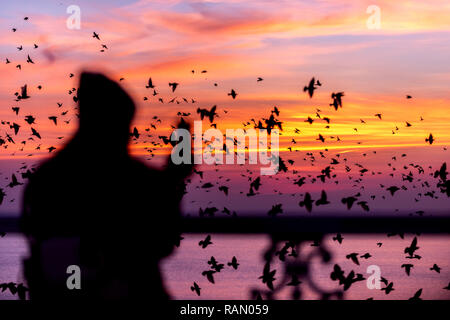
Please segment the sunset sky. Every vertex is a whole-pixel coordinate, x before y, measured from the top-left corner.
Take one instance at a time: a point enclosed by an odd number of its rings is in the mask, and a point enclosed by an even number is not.
[[[449,157],[444,147],[450,143],[449,123],[450,81],[450,2],[442,0],[422,1],[239,1],[80,1],[75,3],[63,1],[10,1],[3,3],[0,15],[0,69],[3,79],[0,85],[0,120],[18,123],[21,127],[14,144],[0,150],[0,157],[7,168],[17,168],[24,159],[48,157],[47,147],[62,145],[76,129],[75,103],[68,91],[78,86],[78,73],[85,69],[104,71],[114,79],[125,78],[120,83],[132,94],[139,109],[134,124],[142,134],[153,122],[152,117],[156,115],[162,120],[155,135],[170,135],[170,125],[176,123],[178,111],[191,112],[190,120],[198,120],[197,107],[206,108],[217,105],[219,116],[217,123],[219,129],[240,128],[244,122],[269,116],[274,105],[282,112],[278,118],[283,122],[281,145],[282,158],[297,161],[289,168],[305,172],[315,171],[308,162],[301,162],[307,152],[320,152],[326,148],[335,155],[339,153],[371,167],[374,171],[383,170],[383,176],[374,178],[373,185],[383,182],[388,173],[386,164],[394,155],[409,154],[404,164],[415,163],[436,168]],[[71,30],[66,27],[67,6],[77,4],[81,10],[81,30]],[[371,30],[365,25],[369,15],[366,10],[369,5],[378,5],[381,11],[381,30]],[[23,150],[20,142],[30,137],[30,126],[24,120],[25,115],[34,115],[42,141],[28,141]],[[310,99],[302,89],[314,75],[323,84]],[[331,92],[345,91],[342,109],[336,111],[329,105]],[[146,155],[150,139],[131,144],[133,154]],[[28,85],[30,100],[16,102],[14,94],[24,83]],[[144,88],[150,76],[159,94],[153,98],[151,89]],[[316,108],[321,110],[320,115],[331,119],[330,129],[325,128],[326,123],[316,117]],[[0,138],[13,133],[8,124],[1,124]],[[168,81],[181,83],[174,94],[169,90]],[[424,141],[431,132],[436,139],[432,146]],[[228,94],[232,88],[239,94],[234,101]],[[48,116],[58,116],[58,126],[49,121]],[[283,184],[278,187],[293,192],[291,184]],[[99,146],[108,133],[103,132],[98,135]],[[195,104],[182,102],[183,97],[197,100]],[[325,143],[316,140],[319,133],[326,137]],[[378,157],[361,156],[377,150]],[[179,105],[166,103],[173,98],[181,101]],[[316,120],[312,125],[304,122],[308,116]],[[167,153],[170,149],[166,146],[154,153]],[[18,117],[10,108],[20,106]],[[28,53],[36,64],[26,63]],[[289,146],[298,151],[295,155],[286,150]],[[92,37],[94,31],[100,35],[100,41]],[[312,185],[312,189],[319,191],[324,187]],[[382,113],[382,120],[375,117],[375,113]],[[101,53],[103,43],[109,48]],[[164,99],[164,104],[157,101],[160,96]],[[41,151],[34,150],[41,143]],[[330,184],[326,189],[338,188]],[[341,166],[336,172],[345,172]],[[293,133],[297,127],[301,134]],[[210,124],[204,120],[205,129]],[[58,109],[57,102],[64,104]],[[15,68],[20,63],[22,70]],[[406,121],[413,125],[407,128]]]

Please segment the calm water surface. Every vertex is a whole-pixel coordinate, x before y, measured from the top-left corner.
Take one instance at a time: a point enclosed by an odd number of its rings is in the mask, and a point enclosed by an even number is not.
[[[388,296],[382,290],[368,290],[365,281],[355,283],[346,294],[347,299],[366,299],[370,297],[377,299],[406,299],[412,296],[418,289],[423,288],[422,299],[450,299],[450,291],[441,289],[450,283],[450,237],[424,235],[419,237],[417,253],[424,257],[420,260],[405,259],[404,248],[410,245],[413,235],[406,235],[404,240],[397,237],[389,238],[385,235],[345,235],[341,245],[327,237],[326,243],[333,252],[333,259],[331,264],[323,264],[319,261],[313,261],[312,268],[314,281],[323,288],[337,288],[336,283],[331,281],[329,277],[334,263],[338,263],[348,273],[351,269],[368,277],[366,270],[368,265],[376,265],[381,268],[382,276],[394,282],[394,290]],[[263,272],[262,252],[269,244],[268,236],[216,235],[212,235],[213,244],[204,249],[198,246],[198,241],[204,238],[204,235],[185,235],[180,247],[174,254],[162,262],[161,266],[168,290],[175,299],[249,299],[251,288],[264,288],[258,278]],[[0,283],[12,281],[19,282],[24,281],[21,272],[21,258],[27,254],[25,241],[21,236],[9,234],[0,239]],[[209,269],[207,262],[213,255],[219,262],[226,264],[235,255],[240,265],[237,271],[227,266],[219,273],[215,274],[215,284],[211,284],[201,275],[202,271]],[[344,257],[351,252],[362,254],[368,252],[373,256],[368,259],[359,259],[360,267]],[[317,299],[316,295],[305,282],[300,285],[305,299]],[[194,280],[202,288],[201,297],[197,297],[190,289]],[[402,263],[411,263],[415,265],[409,278],[401,267]],[[282,267],[278,262],[270,266],[277,269],[276,279],[282,276]],[[442,269],[440,274],[428,269],[435,263]],[[0,293],[0,299],[15,299],[9,293]],[[286,299],[290,298],[290,292],[286,291],[280,293],[279,298]],[[312,249],[307,243],[302,250],[306,253]],[[383,243],[381,249],[376,245],[377,241]]]

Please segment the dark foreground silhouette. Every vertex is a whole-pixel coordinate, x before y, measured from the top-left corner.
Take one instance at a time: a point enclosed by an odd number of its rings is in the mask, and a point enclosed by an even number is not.
[[[24,271],[30,290],[31,299],[60,299],[65,298],[102,299],[107,298],[169,298],[164,288],[158,266],[159,260],[170,254],[179,239],[179,205],[185,189],[184,179],[191,173],[191,167],[171,165],[170,160],[165,170],[152,169],[129,156],[127,148],[130,135],[130,126],[135,110],[134,102],[118,84],[99,74],[82,73],[78,93],[80,118],[78,131],[69,143],[52,158],[42,164],[30,179],[25,191],[22,221],[22,228],[28,238],[31,256],[24,263]],[[67,273],[68,265],[78,265],[81,271],[81,289],[68,289],[66,282],[73,272]]]

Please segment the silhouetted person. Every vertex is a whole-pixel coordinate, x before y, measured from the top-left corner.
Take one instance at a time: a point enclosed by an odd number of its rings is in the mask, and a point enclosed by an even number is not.
[[[100,74],[82,73],[78,93],[80,118],[78,131],[69,143],[52,158],[42,164],[30,179],[24,195],[22,227],[29,240],[31,256],[24,263],[24,271],[30,290],[31,299],[66,298],[168,298],[161,279],[158,264],[160,259],[170,254],[179,238],[179,205],[184,192],[184,180],[193,169],[188,165],[176,166],[169,161],[165,170],[151,169],[141,162],[129,156],[127,148],[130,135],[130,126],[135,110],[134,102],[117,83]],[[69,290],[65,282],[71,274],[66,273],[68,265],[78,265],[81,269],[81,289]]]

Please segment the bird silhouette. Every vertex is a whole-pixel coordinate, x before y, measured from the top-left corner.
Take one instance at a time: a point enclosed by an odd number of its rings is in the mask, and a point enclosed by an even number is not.
[[[323,189],[321,193],[321,198],[315,201],[317,202],[315,202],[316,206],[331,204],[330,203],[327,199],[327,195],[325,191]]]
[[[35,117],[32,116],[32,115],[29,115],[25,116],[25,120],[28,124],[32,125],[31,124],[35,123]]]
[[[28,96],[27,90],[27,86],[25,83],[25,85],[21,87],[21,94],[17,96],[18,100],[22,100],[30,98],[30,96]]]
[[[411,267],[412,268],[415,266],[411,264],[403,264],[402,263],[401,268],[405,268],[405,271],[408,276],[410,276]]]
[[[333,268],[333,270],[330,275],[330,278],[334,281],[339,280],[339,283],[342,284],[345,278],[344,276],[344,272],[339,265],[335,264]]]
[[[283,212],[282,208],[282,204],[275,204],[277,205],[273,205],[271,209],[269,210],[268,215],[274,217],[278,214],[282,213]]]
[[[321,86],[321,84],[318,80],[316,84],[316,82],[314,76],[310,81],[308,85],[306,86],[304,86],[303,91],[308,93],[309,97],[312,98],[315,90],[317,89],[317,86]]]
[[[258,177],[250,183],[250,188],[252,188],[256,190],[257,191],[258,191],[261,185],[261,181],[260,177]]]
[[[447,179],[447,174],[448,174],[446,170],[447,170],[447,166],[445,162],[441,165],[440,169],[435,171],[433,176],[435,177],[433,178],[438,178],[442,180],[442,181],[446,181]]]
[[[11,127],[9,128],[14,129],[14,134],[17,135],[21,126],[19,124],[15,123],[14,123],[9,126]]]
[[[228,262],[227,265],[232,267],[233,269],[237,270],[237,269],[239,265],[238,261],[237,263],[237,259],[234,255],[231,261],[232,262]]]
[[[344,96],[344,92],[339,92],[335,93],[333,92],[331,96],[331,97],[333,100],[333,102],[329,105],[332,106],[333,106],[336,111],[337,111],[339,107],[342,108],[342,97]]]
[[[417,246],[417,237],[414,237],[409,247],[406,247],[403,252],[409,254],[410,257],[414,256],[414,252],[420,248],[418,247]]]
[[[363,210],[368,212],[369,210],[370,212],[370,209],[368,205],[367,201],[360,201],[356,203],[358,204],[356,205],[359,205]]]
[[[315,121],[310,117],[308,117],[306,121],[305,119],[305,122],[309,122],[307,123],[311,124]]]
[[[5,198],[7,194],[4,192],[3,188],[0,188],[0,206],[3,202],[3,201]]]
[[[432,271],[437,271],[435,272],[440,273],[441,269],[437,264],[435,264],[429,269]]]
[[[227,94],[232,97],[234,100],[238,94],[236,93],[234,89],[231,89],[230,93]]]
[[[344,291],[346,291],[350,288],[352,284],[356,282],[365,280],[365,278],[361,275],[363,274],[356,274],[355,276],[355,273],[352,269],[346,277],[339,281],[341,282],[342,281],[343,286],[344,284]]]
[[[23,183],[19,182],[18,181],[16,176],[14,175],[16,174],[12,174],[11,181],[8,185],[9,188],[13,188],[20,185],[23,185]]]
[[[343,239],[344,239],[340,233],[337,233],[337,235],[331,239],[333,239],[333,241],[337,241],[339,244],[342,244]]]
[[[37,138],[41,139],[41,137],[38,131],[37,131],[33,128],[31,126],[32,135],[37,137]]]
[[[420,289],[415,293],[413,297],[409,298],[409,300],[423,300],[420,297],[422,293],[422,288]]]
[[[205,109],[197,108],[197,113],[200,114],[201,121],[202,120],[206,117],[209,119],[210,123],[213,123],[215,117],[218,117],[218,115],[216,112],[217,106],[215,105],[209,110]]]
[[[299,202],[299,206],[301,207],[305,207],[308,212],[311,212],[314,201],[311,197],[311,195],[307,192],[306,192],[303,200]]]
[[[216,273],[216,271],[212,270],[206,270],[208,271],[204,271],[203,270],[202,275],[206,277],[209,282],[213,284],[215,283],[214,277],[214,273]]]
[[[396,192],[401,189],[396,186],[392,186],[388,188],[385,189],[390,192],[393,197],[395,193]]]
[[[347,255],[346,256],[347,259],[351,259],[356,265],[359,265],[359,261],[357,257],[358,257],[358,253],[351,253]]]
[[[357,198],[352,196],[348,197],[345,197],[341,199],[341,202],[346,205],[349,210],[351,209],[355,201],[357,201]]]
[[[199,242],[199,246],[200,246],[204,249],[209,245],[213,244],[212,243],[211,240],[211,236],[209,235],[207,235],[205,239],[200,241]]]
[[[230,189],[226,186],[219,186],[219,191],[223,191],[225,195],[228,195],[228,190]]]
[[[433,144],[433,143],[435,140],[432,134],[430,133],[428,138],[427,138],[424,140],[430,144],[430,145]]]
[[[275,277],[274,277],[276,273],[276,269],[272,270],[270,270],[270,265],[267,261],[266,263],[263,270],[263,275],[258,278],[258,279],[262,279],[262,283],[265,283],[270,290],[274,290],[273,283],[276,279]]]
[[[57,117],[55,116],[49,116],[48,119],[54,122],[55,125],[57,125]]]
[[[280,112],[278,108],[276,107],[278,106],[274,106],[274,109],[270,112],[273,113],[277,116],[281,115],[280,114]]]
[[[171,83],[169,83],[169,87],[171,87],[173,93],[174,91],[175,93],[176,88],[178,87],[179,83],[173,82]]]
[[[152,88],[153,89],[154,87],[151,76],[148,80],[148,85],[147,83],[146,88]]]
[[[193,284],[194,285],[190,287],[191,291],[195,292],[199,297],[200,295],[200,293],[201,289],[195,281]]]
[[[305,177],[301,177],[296,181],[293,183],[297,185],[300,187],[305,184],[306,177],[305,179]]]
[[[319,136],[316,140],[318,140],[322,142],[325,142],[325,139],[320,133]]]
[[[216,272],[220,272],[224,267],[224,264],[222,264],[218,263],[214,256],[211,256],[210,260],[206,262],[211,266],[212,270],[213,268]]]
[[[416,259],[420,260],[422,257],[419,255],[416,254],[412,256],[407,256],[404,258],[411,259]]]
[[[386,287],[380,289],[383,291],[385,291],[386,296],[387,295],[394,290],[396,290],[393,287],[393,282],[391,282],[387,285],[386,286]]]

